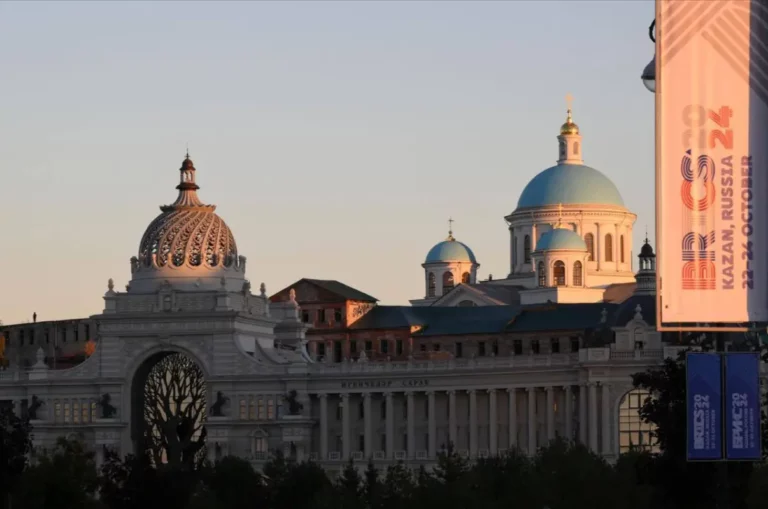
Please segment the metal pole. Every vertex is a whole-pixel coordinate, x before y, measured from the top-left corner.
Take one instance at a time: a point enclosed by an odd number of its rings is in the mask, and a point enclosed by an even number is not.
[[[717,463],[717,509],[728,509],[730,496],[729,491],[729,483],[728,462],[725,454],[726,442],[724,439],[722,444],[723,450],[723,459]],[[721,378],[725,387],[725,361],[724,357],[725,351],[725,332],[715,332],[716,352],[721,355]],[[725,398],[722,398],[722,402],[721,415],[725,416],[725,409],[726,405]]]

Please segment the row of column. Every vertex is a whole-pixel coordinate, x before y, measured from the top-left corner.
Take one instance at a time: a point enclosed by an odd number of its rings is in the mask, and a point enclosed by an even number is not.
[[[579,441],[588,445],[594,452],[611,453],[610,398],[608,384],[586,383],[579,387]],[[435,391],[404,391],[407,406],[406,429],[408,458],[416,457],[416,444],[415,393],[420,392],[426,393],[428,409],[428,441],[427,448],[429,457],[437,457],[437,427],[435,407]],[[536,436],[536,393],[541,387],[525,387],[527,403],[527,439],[528,453],[534,455],[538,446]],[[371,408],[372,392],[362,392],[363,404],[364,454],[367,459],[373,456],[373,422]],[[472,457],[478,456],[478,428],[477,389],[466,390],[469,397],[469,452]],[[394,459],[394,398],[395,392],[384,392],[386,409],[385,414],[386,458]],[[494,454],[499,448],[498,426],[497,389],[488,389],[489,399],[488,415],[490,424],[488,441],[489,449]],[[340,393],[342,404],[342,460],[351,456],[350,393]],[[517,406],[518,388],[507,388],[508,400],[508,443],[510,448],[517,446],[518,425]],[[328,459],[328,394],[322,392],[318,395],[320,403],[320,458]],[[448,433],[450,441],[456,445],[458,433],[456,390],[447,390],[448,402]],[[546,394],[546,424],[547,440],[554,440],[556,436],[554,412],[554,387],[543,387]],[[562,386],[565,396],[565,437],[573,438],[573,398],[572,385]],[[597,386],[601,386],[602,422],[599,427]],[[602,443],[598,444],[598,428],[602,429]]]

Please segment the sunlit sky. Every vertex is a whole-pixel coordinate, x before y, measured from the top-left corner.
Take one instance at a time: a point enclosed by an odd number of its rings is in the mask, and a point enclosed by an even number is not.
[[[26,321],[37,311],[38,321],[80,317],[101,312],[108,278],[121,290],[130,278],[129,261],[159,205],[174,201],[178,172],[187,144],[196,166],[202,201],[215,204],[235,235],[240,253],[248,257],[248,277],[256,287],[264,281],[270,295],[303,277],[339,280],[377,297],[383,304],[401,304],[424,295],[422,262],[429,248],[446,236],[448,216],[453,216],[455,236],[473,249],[480,263],[479,278],[505,277],[509,270],[509,235],[503,217],[512,211],[526,182],[557,159],[556,133],[565,116],[565,94],[573,94],[574,119],[582,129],[585,162],[607,174],[618,186],[628,207],[638,214],[633,251],[638,253],[647,224],[653,240],[653,96],[642,86],[639,75],[654,53],[646,30],[653,18],[653,1],[538,1],[478,2],[352,1],[330,2],[0,2],[0,185],[2,200],[0,251],[0,319],[7,323]]]

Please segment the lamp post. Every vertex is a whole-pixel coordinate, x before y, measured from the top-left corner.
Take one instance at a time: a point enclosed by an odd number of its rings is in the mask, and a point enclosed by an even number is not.
[[[655,93],[656,89],[656,56],[654,52],[654,56],[648,65],[644,69],[641,76],[642,81],[644,85],[650,92]],[[655,44],[656,40],[655,35],[655,18],[649,27],[649,37]]]

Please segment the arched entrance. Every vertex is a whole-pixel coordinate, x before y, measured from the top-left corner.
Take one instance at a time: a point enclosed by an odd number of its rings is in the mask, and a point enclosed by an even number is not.
[[[160,352],[146,359],[135,373],[131,388],[131,435],[136,455],[146,453],[155,466],[164,463],[195,468],[205,459],[206,430],[204,425],[206,418],[206,385],[203,370],[192,358],[180,352]]]

